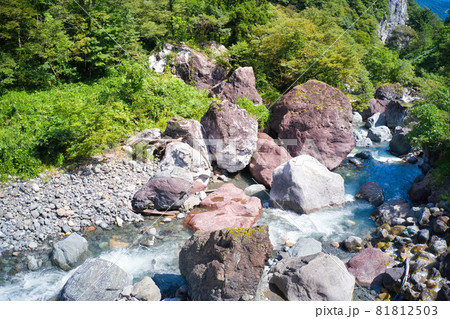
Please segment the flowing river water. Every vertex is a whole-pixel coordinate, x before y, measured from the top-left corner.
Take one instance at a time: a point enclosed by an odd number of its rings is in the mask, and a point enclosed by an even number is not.
[[[302,237],[312,237],[322,242],[324,251],[334,254],[344,260],[350,258],[352,254],[331,246],[331,242],[340,242],[352,234],[364,238],[375,231],[376,226],[369,216],[375,208],[363,200],[355,200],[355,195],[362,184],[370,181],[378,183],[384,189],[386,201],[399,198],[408,199],[407,192],[420,170],[416,165],[406,163],[388,153],[388,143],[376,143],[370,148],[354,149],[349,156],[363,150],[372,152],[373,159],[363,161],[363,165],[359,167],[352,165],[342,166],[334,171],[344,176],[347,202],[343,207],[322,210],[308,215],[302,215],[269,207],[268,194],[261,196],[264,208],[258,223],[269,225],[270,238],[276,250],[282,250],[287,240],[295,241]],[[170,222],[163,222],[162,218],[148,217],[139,225],[126,225],[109,230],[95,230],[86,234],[90,253],[94,257],[100,257],[115,263],[133,276],[135,282],[146,276],[152,276],[156,274],[172,274],[179,275],[178,262],[178,254],[185,241],[193,234],[182,226],[182,219],[176,219]],[[63,286],[74,270],[67,272],[51,265],[48,253],[33,252],[32,254],[44,262],[40,270],[30,271],[26,268],[26,255],[0,259],[0,300],[55,300]],[[243,171],[229,180],[239,187],[244,188],[253,182],[248,172]],[[156,232],[152,246],[141,245],[143,237],[142,231],[155,226]],[[371,300],[362,293],[355,292],[359,299]],[[111,249],[111,241],[118,243],[119,248]]]

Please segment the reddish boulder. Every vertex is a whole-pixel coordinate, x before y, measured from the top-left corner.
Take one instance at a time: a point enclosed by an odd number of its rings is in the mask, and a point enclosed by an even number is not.
[[[354,276],[356,280],[360,285],[369,286],[373,284],[381,284],[382,278],[387,268],[387,265],[393,263],[393,259],[387,254],[383,252],[379,249],[371,248],[367,248],[362,251],[349,260],[347,267],[349,272]]]
[[[282,139],[297,139],[297,145],[288,145],[288,150],[291,156],[295,157],[299,155],[309,155],[316,158],[330,170],[335,169],[350,152],[354,148],[356,143],[352,133],[352,122],[353,118],[352,107],[348,98],[339,90],[319,81],[311,80],[294,88],[280,99],[274,107],[270,127]]]
[[[377,113],[379,113],[384,114],[386,110],[388,102],[382,100],[376,99],[371,99],[369,102],[369,107],[360,113],[363,119],[363,121],[365,121],[370,117]]]
[[[285,148],[278,146],[270,136],[264,133],[258,133],[258,138],[257,149],[253,155],[249,166],[251,174],[257,182],[263,184],[268,187],[272,187],[272,173],[275,168],[291,159],[290,155]]]
[[[270,240],[267,226],[258,226],[249,229],[241,228],[230,228],[212,232],[197,231],[185,244],[179,255],[180,274],[187,280],[189,294],[192,300],[200,301],[227,300],[253,300],[256,296],[257,288],[264,269],[264,265],[268,259],[273,248]]]
[[[262,104],[262,99],[258,92],[256,88],[254,72],[252,67],[240,67],[231,74],[228,80],[222,82],[216,86],[211,89],[210,96],[216,95],[223,100],[228,100],[232,102],[232,103],[236,103],[238,98],[247,98],[251,100],[257,104]]]
[[[209,231],[213,231],[230,227],[241,227],[248,228],[252,227],[259,217],[263,207],[259,198],[246,196],[244,191],[238,188],[232,184],[228,183],[223,185],[218,189],[206,197],[200,204],[198,208],[191,211],[184,221],[184,225],[196,231],[200,230]]]

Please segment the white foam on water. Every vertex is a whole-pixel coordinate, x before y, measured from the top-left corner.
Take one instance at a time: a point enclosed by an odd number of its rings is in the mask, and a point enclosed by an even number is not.
[[[349,194],[347,199],[354,199],[350,201],[344,206],[339,208],[326,209],[308,214],[297,214],[296,212],[265,208],[258,224],[265,224],[269,226],[269,232],[271,241],[276,249],[281,249],[287,240],[297,241],[300,237],[311,237],[324,240],[334,240],[339,241],[345,239],[345,237],[352,234],[358,235],[364,227],[373,222],[368,219],[367,214],[360,214],[357,212],[370,210],[373,206],[363,201],[355,201],[353,196]]]
[[[67,272],[54,268],[47,269],[36,271],[31,271],[19,273],[11,278],[9,283],[0,287],[0,300],[5,301],[11,300],[18,301],[32,301],[51,300],[57,297],[64,285],[72,274],[74,270]]]
[[[128,273],[133,276],[134,279],[139,279],[147,275],[152,275],[156,273],[162,273],[179,274],[178,261],[178,255],[180,248],[180,243],[174,242],[166,242],[165,244],[157,247],[143,248],[122,249],[109,251],[103,253],[98,257],[114,263]]]

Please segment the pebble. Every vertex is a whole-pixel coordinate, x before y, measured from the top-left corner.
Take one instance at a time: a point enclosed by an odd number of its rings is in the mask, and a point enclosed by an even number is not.
[[[126,165],[119,161],[112,159],[105,163],[84,166],[67,173],[59,173],[49,177],[43,174],[39,177],[26,182],[17,180],[1,185],[0,191],[3,196],[0,200],[0,250],[13,250],[17,252],[22,250],[37,249],[63,232],[67,233],[93,230],[96,225],[105,229],[117,224],[118,226],[143,220],[142,216],[132,213],[129,208],[129,203],[137,189],[148,181],[156,167],[150,162],[146,164],[137,160],[131,164],[136,171],[130,171],[128,161]]]
[[[163,220],[163,222],[171,222],[172,220],[173,219],[169,217],[165,217]]]

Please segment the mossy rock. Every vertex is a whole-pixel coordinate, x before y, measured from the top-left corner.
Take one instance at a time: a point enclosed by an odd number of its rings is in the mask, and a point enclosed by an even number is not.
[[[390,234],[396,236],[400,234],[406,227],[407,226],[400,225],[396,225],[392,227],[389,232]]]
[[[389,242],[378,242],[376,246],[376,248],[380,249],[384,251],[390,248],[393,245]]]
[[[416,246],[412,247],[410,251],[415,254],[423,252],[427,247],[426,245],[414,245]]]

